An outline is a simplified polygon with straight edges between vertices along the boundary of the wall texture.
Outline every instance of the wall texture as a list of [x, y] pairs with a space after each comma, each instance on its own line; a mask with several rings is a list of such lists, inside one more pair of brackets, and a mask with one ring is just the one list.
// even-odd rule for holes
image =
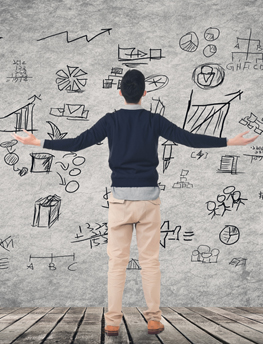
[[[88, 306], [107, 305], [107, 219], [110, 176], [107, 140], [88, 149], [75, 153], [55, 152], [35, 147], [23, 146], [11, 137], [13, 131], [23, 134], [25, 128], [41, 139], [60, 139], [74, 137], [91, 126], [106, 113], [123, 106], [123, 98], [118, 95], [119, 82], [127, 69], [138, 68], [145, 74], [147, 94], [142, 106], [160, 114], [189, 131], [230, 138], [249, 129], [251, 135], [260, 134], [254, 145], [216, 149], [192, 149], [159, 138], [159, 173], [162, 219], [160, 250], [162, 278], [161, 306], [263, 306], [262, 293], [263, 270], [261, 262], [263, 240], [262, 233], [263, 186], [261, 182], [263, 165], [262, 77], [263, 73], [263, 13], [261, 1], [227, 0], [193, 1], [174, 0], [152, 1], [100, 0], [96, 1], [78, 0], [17, 1], [2, 0], [0, 10], [0, 77], [1, 91], [0, 114], [0, 239], [0, 306]], [[136, 229], [134, 231], [123, 302], [125, 306], [144, 305], [136, 243]]]

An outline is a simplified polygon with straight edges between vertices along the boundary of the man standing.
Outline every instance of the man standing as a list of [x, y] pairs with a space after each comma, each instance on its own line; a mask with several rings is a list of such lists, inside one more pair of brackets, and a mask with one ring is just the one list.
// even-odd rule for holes
[[[158, 163], [158, 140], [160, 136], [164, 138], [190, 147], [201, 148], [224, 147], [228, 145], [245, 145], [254, 141], [258, 136], [248, 139], [243, 137], [247, 132], [238, 135], [231, 139], [195, 134], [189, 132], [178, 127], [164, 117], [146, 110], [141, 105], [142, 97], [146, 95], [144, 74], [137, 70], [129, 70], [122, 78], [120, 94], [125, 98], [125, 105], [119, 110], [105, 115], [92, 127], [75, 138], [59, 140], [44, 140], [43, 148], [65, 151], [77, 151], [88, 147], [100, 142], [106, 137], [108, 138], [109, 154], [109, 166], [112, 172], [112, 191], [109, 201], [108, 240], [107, 252], [109, 256], [108, 285], [108, 311], [105, 315], [106, 324], [105, 333], [112, 336], [118, 335], [119, 328], [122, 317], [122, 297], [125, 284], [126, 270], [129, 260], [130, 246], [134, 224], [136, 229], [136, 235], [144, 294], [148, 309], [143, 313], [148, 323], [148, 334], [157, 334], [165, 329], [161, 322], [160, 297], [160, 268], [159, 257], [160, 235], [160, 204], [157, 167]], [[28, 133], [26, 138], [13, 134], [16, 139], [23, 143], [40, 146], [41, 142], [32, 134]]]

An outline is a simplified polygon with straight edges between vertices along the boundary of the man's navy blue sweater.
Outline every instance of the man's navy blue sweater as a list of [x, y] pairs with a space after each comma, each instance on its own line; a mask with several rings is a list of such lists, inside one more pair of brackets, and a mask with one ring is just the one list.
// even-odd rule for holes
[[194, 134], [180, 128], [165, 118], [158, 114], [152, 113], [142, 108], [143, 109], [131, 110], [121, 109], [112, 113], [108, 113], [99, 120], [90, 128], [75, 138], [59, 140], [45, 140], [43, 147], [49, 149], [74, 152], [89, 147], [102, 141], [107, 137], [109, 149], [109, 166], [112, 171], [112, 186], [117, 187], [138, 187], [157, 186], [158, 176], [157, 167], [159, 162], [158, 157], [158, 140], [160, 136], [168, 140], [191, 147], [198, 148], [224, 147], [228, 144], [226, 138], [220, 138], [198, 134]]

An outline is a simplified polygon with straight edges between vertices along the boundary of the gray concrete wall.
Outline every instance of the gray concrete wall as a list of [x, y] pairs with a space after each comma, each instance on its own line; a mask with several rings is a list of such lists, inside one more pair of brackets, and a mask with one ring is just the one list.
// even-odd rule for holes
[[[159, 173], [162, 219], [160, 251], [162, 278], [161, 306], [262, 306], [262, 213], [263, 199], [262, 170], [263, 166], [262, 115], [263, 38], [262, 7], [261, 1], [180, 1], [165, 0], [161, 1], [72, 1], [18, 1], [2, 0], [0, 8], [0, 75], [1, 91], [0, 114], [0, 175], [1, 185], [0, 250], [1, 306], [95, 306], [107, 304], [107, 200], [111, 186], [107, 141], [75, 154], [66, 154], [23, 145], [12, 140], [11, 131], [20, 132], [25, 127], [41, 139], [74, 137], [91, 126], [106, 113], [123, 106], [123, 98], [118, 95], [118, 83], [124, 73], [135, 66], [146, 75], [148, 95], [143, 99], [143, 107], [158, 112], [181, 127], [191, 131], [230, 138], [249, 129], [250, 135], [261, 134], [253, 146], [216, 149], [192, 149], [159, 139]], [[125, 306], [145, 305], [137, 261], [136, 234], [134, 230], [123, 302]]]

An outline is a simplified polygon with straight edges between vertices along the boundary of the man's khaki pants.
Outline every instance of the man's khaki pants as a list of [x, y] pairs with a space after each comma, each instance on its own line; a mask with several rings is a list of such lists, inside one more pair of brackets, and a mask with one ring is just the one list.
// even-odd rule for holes
[[109, 199], [108, 243], [107, 246], [107, 252], [109, 256], [108, 285], [108, 311], [105, 315], [105, 319], [106, 325], [119, 326], [122, 318], [122, 299], [126, 276], [126, 270], [130, 257], [130, 244], [132, 239], [133, 227], [135, 223], [137, 244], [139, 256], [139, 263], [142, 269], [141, 273], [144, 295], [148, 309], [143, 313], [147, 321], [152, 320], [161, 321], [160, 298], [160, 280], [161, 276], [160, 271], [159, 255], [160, 237], [160, 199], [149, 201], [129, 201], [116, 199], [111, 195]]

